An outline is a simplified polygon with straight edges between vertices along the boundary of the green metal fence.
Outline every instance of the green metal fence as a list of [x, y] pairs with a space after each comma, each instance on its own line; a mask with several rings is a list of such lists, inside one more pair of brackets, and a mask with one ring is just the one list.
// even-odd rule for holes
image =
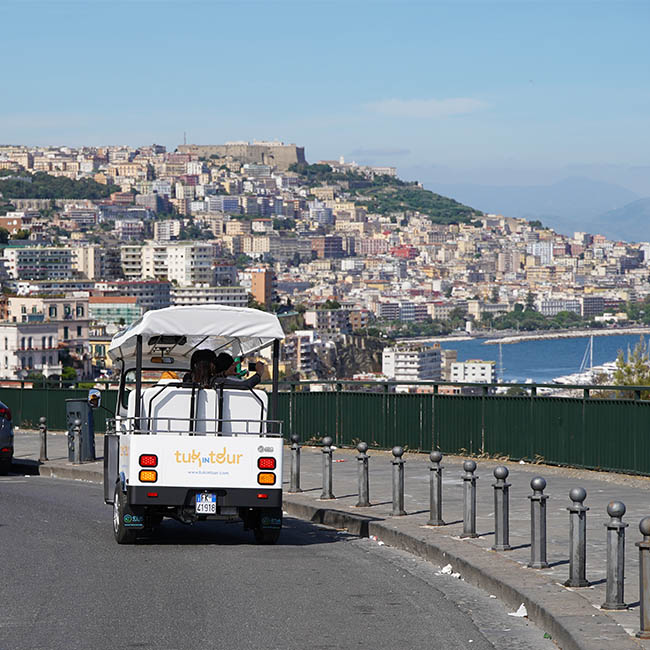
[[[389, 448], [399, 443], [413, 450], [427, 451], [436, 448], [448, 453], [482, 454], [596, 469], [603, 469], [650, 475], [650, 401], [639, 400], [640, 390], [635, 391], [636, 399], [606, 399], [588, 396], [595, 386], [585, 390], [582, 398], [553, 397], [536, 395], [536, 386], [526, 386], [532, 395], [518, 397], [492, 394], [483, 386], [473, 395], [450, 395], [437, 392], [438, 384], [430, 393], [395, 393], [388, 384], [333, 383], [331, 391], [309, 392], [309, 382], [288, 385], [279, 395], [279, 419], [283, 420], [285, 437], [297, 432], [302, 441], [317, 440], [329, 434], [338, 445], [352, 445], [361, 440], [374, 447]], [[68, 389], [0, 389], [0, 399], [11, 408], [15, 424], [36, 429], [40, 416], [46, 416], [51, 430], [66, 430], [65, 399], [86, 399], [87, 391]], [[116, 403], [116, 390], [104, 390], [102, 394], [103, 405], [112, 412]], [[107, 411], [94, 410], [96, 432], [104, 432]]]

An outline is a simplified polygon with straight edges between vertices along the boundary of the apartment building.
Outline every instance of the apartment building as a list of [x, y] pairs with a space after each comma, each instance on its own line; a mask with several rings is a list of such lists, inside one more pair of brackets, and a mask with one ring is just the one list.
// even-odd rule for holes
[[251, 279], [251, 293], [255, 301], [269, 308], [275, 296], [275, 289], [276, 285], [275, 276], [272, 269], [263, 267], [250, 269]]
[[93, 296], [89, 298], [89, 310], [91, 319], [97, 323], [105, 324], [124, 325], [129, 325], [143, 316], [143, 309], [136, 297], [118, 296], [104, 296]]
[[167, 281], [149, 280], [134, 280], [130, 281], [120, 281], [100, 282], [96, 283], [95, 288], [105, 294], [114, 294], [129, 297], [136, 297], [137, 303], [144, 311], [159, 309], [169, 307], [171, 303], [170, 296], [170, 291], [171, 283]]
[[382, 372], [386, 377], [399, 381], [441, 380], [441, 349], [439, 345], [427, 346], [407, 346], [385, 347], [382, 353]]
[[317, 345], [318, 337], [315, 331], [311, 330], [298, 330], [287, 336], [282, 342], [280, 361], [291, 367], [295, 371], [305, 374], [313, 373], [316, 368], [318, 358], [317, 351]]
[[496, 361], [469, 360], [464, 362], [455, 362], [451, 363], [451, 370], [450, 381], [464, 382], [469, 383], [496, 383]]
[[213, 286], [205, 284], [201, 285], [181, 287], [172, 287], [171, 292], [171, 304], [175, 306], [188, 306], [208, 304], [214, 304], [238, 307], [246, 307], [248, 303], [248, 292], [243, 286]]
[[70, 279], [74, 277], [75, 273], [74, 254], [70, 248], [56, 247], [40, 247], [5, 247], [3, 256], [6, 260], [6, 268], [10, 278], [22, 280], [37, 280]]
[[348, 333], [350, 330], [350, 315], [348, 311], [343, 309], [314, 309], [305, 311], [304, 316], [304, 323], [320, 333], [326, 333], [330, 334], [341, 333]]
[[58, 328], [56, 323], [0, 323], [0, 379], [7, 379], [26, 378], [29, 372], [40, 372], [45, 376], [60, 375], [63, 367], [59, 361], [58, 352], [59, 343], [58, 334]]

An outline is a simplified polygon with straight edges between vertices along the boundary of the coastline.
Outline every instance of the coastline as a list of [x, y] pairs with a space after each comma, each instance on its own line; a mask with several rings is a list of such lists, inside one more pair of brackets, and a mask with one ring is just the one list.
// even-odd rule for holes
[[493, 338], [483, 341], [485, 345], [496, 344], [513, 344], [526, 341], [553, 339], [559, 339], [582, 338], [593, 336], [606, 336], [643, 335], [650, 335], [650, 327], [635, 327], [631, 328], [605, 329], [568, 330], [527, 334], [508, 335], [508, 336]]
[[501, 336], [495, 333], [472, 336], [468, 335], [454, 336], [413, 337], [397, 339], [401, 343], [445, 343], [478, 340], [483, 340], [483, 344], [489, 345], [500, 344], [513, 344], [525, 341], [553, 339], [560, 339], [581, 338], [593, 336], [599, 336], [650, 335], [650, 327], [630, 327], [628, 328], [605, 329], [564, 330], [540, 331], [529, 333], [505, 334]]

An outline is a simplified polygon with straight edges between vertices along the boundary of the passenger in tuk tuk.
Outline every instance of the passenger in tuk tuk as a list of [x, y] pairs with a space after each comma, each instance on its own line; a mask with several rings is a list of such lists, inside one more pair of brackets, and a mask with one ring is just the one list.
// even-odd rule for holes
[[190, 363], [190, 372], [186, 373], [183, 378], [183, 383], [197, 384], [202, 388], [208, 388], [212, 387], [213, 379], [216, 373], [217, 365], [217, 357], [213, 350], [207, 349], [200, 349], [195, 351], [192, 355]]
[[216, 371], [214, 381], [214, 385], [224, 388], [230, 388], [251, 389], [260, 383], [264, 369], [264, 364], [258, 360], [255, 365], [255, 373], [248, 379], [240, 379], [237, 375], [237, 364], [234, 358], [230, 354], [223, 352], [216, 357]]

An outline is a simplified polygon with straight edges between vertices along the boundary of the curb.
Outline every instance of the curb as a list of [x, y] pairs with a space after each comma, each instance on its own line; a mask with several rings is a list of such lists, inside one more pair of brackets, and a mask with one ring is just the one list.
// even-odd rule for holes
[[497, 597], [508, 606], [516, 610], [521, 603], [525, 604], [530, 619], [539, 627], [550, 634], [562, 650], [601, 650], [606, 647], [622, 650], [638, 650], [641, 646], [610, 617], [593, 607], [578, 594], [544, 578], [543, 574], [523, 567], [517, 563], [492, 552], [458, 541], [433, 528], [429, 529], [435, 538], [425, 540], [399, 530], [384, 520], [306, 504], [285, 494], [283, 498], [283, 508], [289, 515], [326, 525], [346, 529], [351, 533], [366, 537], [375, 536], [388, 544], [440, 565], [451, 564], [454, 570], [460, 572], [465, 581]]
[[[526, 607], [529, 619], [552, 636], [553, 640], [564, 650], [601, 650], [606, 647], [618, 650], [638, 650], [642, 647], [618, 624], [606, 614], [596, 609], [577, 593], [549, 580], [540, 572], [528, 569], [512, 560], [452, 538], [440, 529], [427, 527], [427, 540], [399, 530], [387, 520], [309, 504], [283, 493], [283, 508], [288, 514], [297, 518], [336, 528], [346, 528], [350, 533], [363, 537], [376, 536], [391, 546], [408, 552], [438, 565], [451, 564], [466, 582], [496, 596], [509, 607], [517, 609], [522, 602]], [[78, 466], [59, 466], [45, 465], [30, 459], [14, 459], [12, 469], [19, 473], [55, 478], [71, 479], [102, 483], [103, 472]]]

